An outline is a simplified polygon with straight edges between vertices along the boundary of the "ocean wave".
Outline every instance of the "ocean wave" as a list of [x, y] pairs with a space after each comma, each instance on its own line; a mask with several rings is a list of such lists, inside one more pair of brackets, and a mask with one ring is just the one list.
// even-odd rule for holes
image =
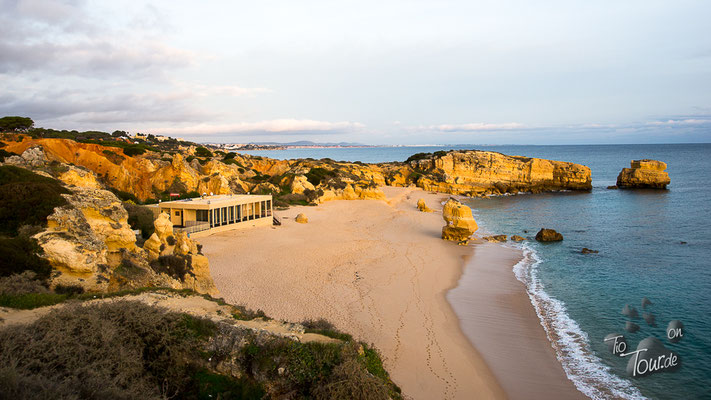
[[564, 303], [548, 294], [538, 276], [538, 267], [542, 261], [534, 249], [526, 244], [518, 244], [514, 246], [523, 250], [523, 259], [513, 267], [515, 277], [526, 286], [529, 297], [559, 361], [560, 361], [567, 376], [582, 393], [593, 399], [609, 399], [613, 398], [628, 399], [646, 399], [632, 383], [614, 374], [608, 366], [591, 351], [588, 336], [568, 314]]

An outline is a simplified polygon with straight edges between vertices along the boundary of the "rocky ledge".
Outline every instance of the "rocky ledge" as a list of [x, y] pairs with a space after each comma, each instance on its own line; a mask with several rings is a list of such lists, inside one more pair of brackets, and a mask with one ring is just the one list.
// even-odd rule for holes
[[660, 161], [647, 159], [641, 160], [631, 160], [631, 168], [623, 168], [617, 178], [617, 187], [622, 188], [663, 189], [670, 183], [670, 178], [668, 174], [665, 170], [668, 164]]

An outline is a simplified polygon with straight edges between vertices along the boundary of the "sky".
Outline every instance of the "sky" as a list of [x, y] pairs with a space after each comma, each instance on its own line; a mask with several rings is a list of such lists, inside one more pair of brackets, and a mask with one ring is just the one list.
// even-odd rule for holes
[[180, 1], [0, 0], [0, 115], [30, 116], [37, 126], [61, 129], [143, 132], [173, 136], [203, 142], [285, 142], [301, 140], [374, 144], [555, 144], [711, 142], [711, 3], [707, 0], [509, 0], [249, 1]]

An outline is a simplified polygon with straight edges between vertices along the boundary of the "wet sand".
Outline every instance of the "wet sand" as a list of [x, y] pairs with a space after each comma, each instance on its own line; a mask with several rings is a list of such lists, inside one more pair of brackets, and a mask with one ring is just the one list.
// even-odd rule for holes
[[[441, 202], [448, 196], [427, 193], [418, 189], [385, 187], [388, 201], [364, 200], [328, 202], [317, 207], [295, 207], [275, 214], [282, 219], [282, 226], [230, 231], [199, 239], [210, 262], [212, 275], [218, 288], [227, 301], [263, 311], [275, 318], [294, 321], [323, 318], [332, 322], [337, 328], [352, 334], [358, 339], [373, 343], [381, 352], [393, 379], [402, 389], [406, 398], [435, 399], [505, 398], [511, 395], [499, 382], [489, 366], [463, 333], [460, 322], [446, 298], [447, 292], [457, 285], [465, 263], [471, 254], [472, 246], [460, 246], [440, 239], [442, 225]], [[423, 197], [435, 213], [423, 213], [416, 210], [415, 203]], [[544, 337], [534, 336], [535, 345], [553, 353]], [[505, 254], [500, 268], [509, 272], [515, 261]], [[297, 224], [293, 218], [302, 211], [310, 219], [308, 224]], [[551, 360], [542, 357], [542, 366]], [[536, 320], [535, 327], [544, 332]]]
[[586, 399], [567, 378], [550, 345], [540, 321], [531, 304], [524, 285], [515, 278], [511, 267], [521, 260], [521, 251], [497, 244], [487, 243], [476, 245], [457, 287], [450, 291], [447, 297], [461, 321], [463, 331], [491, 369], [510, 399]]

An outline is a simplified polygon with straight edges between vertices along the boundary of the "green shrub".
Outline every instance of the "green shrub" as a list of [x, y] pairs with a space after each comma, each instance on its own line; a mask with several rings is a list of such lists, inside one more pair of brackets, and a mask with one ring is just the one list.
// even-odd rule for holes
[[155, 229], [154, 226], [154, 213], [148, 208], [144, 206], [128, 203], [123, 203], [124, 207], [128, 213], [128, 222], [132, 229], [141, 231], [141, 235], [143, 239], [148, 239], [153, 233]]
[[13, 238], [4, 238], [0, 237], [0, 264], [0, 276], [9, 276], [15, 274], [19, 274], [29, 270], [35, 273], [38, 280], [46, 280], [50, 275], [52, 268], [48, 261], [42, 258], [37, 255], [41, 250], [35, 239], [21, 236]]
[[[101, 152], [106, 156], [106, 157], [109, 161], [117, 165], [120, 165], [125, 159], [125, 157], [114, 151], [106, 149]], [[124, 152], [125, 154], [125, 149]]]
[[62, 285], [60, 284], [55, 286], [54, 291], [57, 294], [66, 295], [71, 297], [77, 295], [84, 293], [84, 287], [77, 285]]
[[319, 167], [315, 167], [310, 169], [306, 175], [307, 179], [312, 185], [317, 186], [327, 179], [336, 177], [337, 173], [333, 170], [329, 170]]
[[[0, 162], [3, 162], [7, 156], [8, 157], [9, 157], [17, 154], [10, 152], [7, 151], [3, 149], [0, 149]], [[1, 141], [0, 143], [2, 143]]]
[[145, 153], [146, 149], [146, 147], [142, 145], [138, 144], [133, 144], [135, 145], [128, 146], [124, 148], [123, 149], [124, 154], [131, 157], [139, 155]]
[[351, 335], [338, 331], [330, 322], [324, 319], [312, 320], [309, 319], [302, 322], [302, 324], [305, 328], [305, 333], [314, 333], [323, 335], [332, 338], [344, 341], [352, 341], [353, 339]]
[[[201, 358], [201, 340], [194, 330], [195, 323], [186, 323], [183, 315], [164, 311], [139, 302], [117, 301], [109, 303], [86, 306], [67, 306], [49, 313], [31, 324], [8, 327], [0, 331], [0, 398], [14, 398], [155, 399], [172, 397], [179, 393], [180, 398], [203, 398], [195, 374], [200, 368], [195, 361]], [[197, 324], [203, 326], [211, 322]]]
[[192, 274], [192, 261], [190, 256], [164, 255], [150, 263], [151, 268], [156, 272], [166, 274], [176, 279], [183, 281], [187, 274]]
[[39, 280], [33, 271], [26, 271], [21, 273], [3, 277], [0, 278], [0, 295], [12, 296], [16, 296], [31, 293], [48, 293], [49, 291], [45, 283]]
[[24, 293], [26, 294], [14, 295], [0, 295], [0, 306], [5, 307], [19, 309], [31, 309], [59, 304], [66, 300], [68, 296], [63, 294], [49, 293]]
[[55, 207], [64, 206], [68, 202], [60, 195], [71, 193], [59, 181], [39, 175], [27, 170], [13, 166], [0, 166], [0, 210], [0, 234], [16, 235], [20, 226], [25, 225], [34, 225], [45, 226], [49, 215], [53, 212]]
[[195, 149], [195, 156], [200, 157], [211, 157], [213, 156], [212, 152], [205, 147], [204, 146], [200, 146]]
[[413, 156], [408, 157], [406, 161], [404, 162], [408, 163], [412, 161], [416, 161], [426, 159], [431, 157], [429, 156], [433, 155], [430, 153], [426, 153], [420, 152], [422, 153], [418, 153], [411, 155]]

